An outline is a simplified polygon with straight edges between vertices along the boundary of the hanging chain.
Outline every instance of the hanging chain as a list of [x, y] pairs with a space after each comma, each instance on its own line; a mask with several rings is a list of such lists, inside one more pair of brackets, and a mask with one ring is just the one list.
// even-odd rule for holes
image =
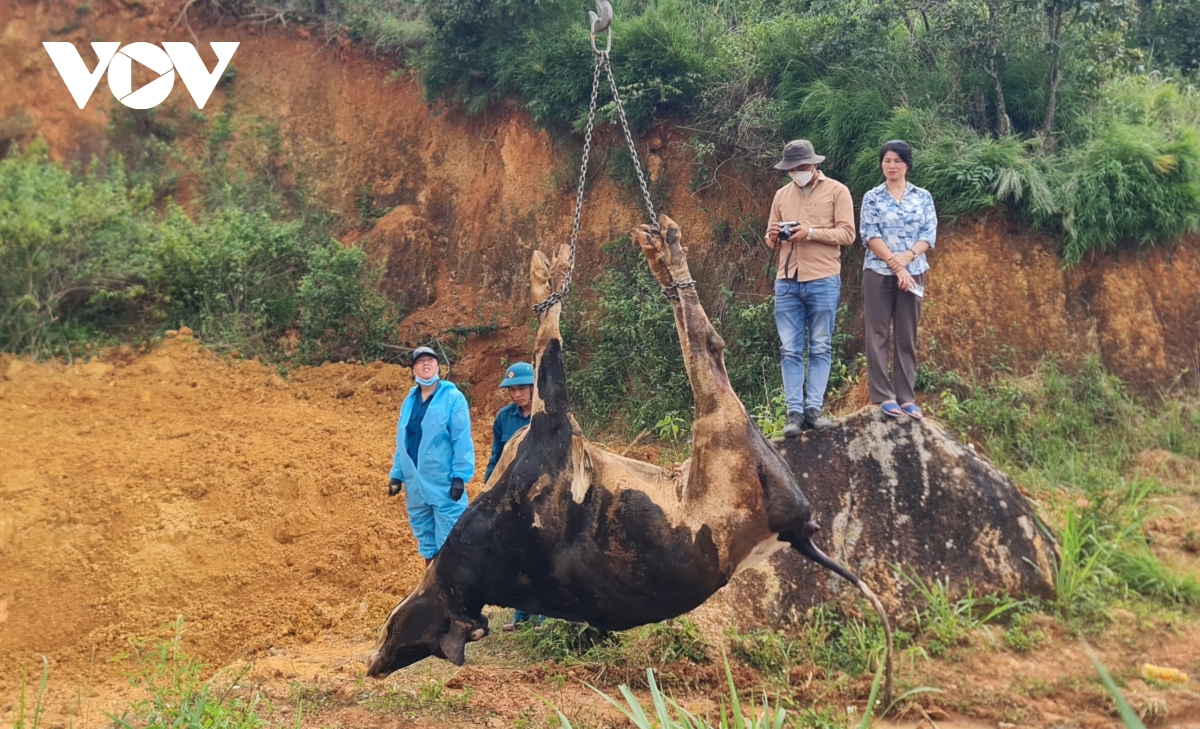
[[[561, 291], [552, 292], [546, 299], [533, 305], [534, 313], [542, 314], [555, 304], [563, 301], [571, 286], [576, 257], [577, 245], [595, 117], [601, 69], [606, 71], [614, 102], [636, 172], [652, 226], [657, 227], [657, 218], [633, 138], [610, 64], [610, 55], [612, 40], [612, 7], [603, 0], [597, 0], [597, 8], [601, 14], [589, 13], [591, 21], [591, 41], [594, 54], [594, 76], [588, 114], [574, 216], [570, 240], [570, 249], [566, 277]], [[606, 47], [601, 51], [596, 45], [596, 33], [607, 29]], [[668, 288], [678, 288], [694, 286], [694, 282], [681, 282]]]
[[596, 56], [593, 83], [589, 107], [582, 158], [573, 223], [570, 240], [570, 251], [566, 276], [562, 290], [552, 292], [545, 300], [534, 305], [532, 310], [540, 315], [556, 303], [563, 301], [571, 286], [577, 247], [577, 240], [581, 222], [582, 207], [585, 190], [587, 169], [589, 164], [590, 148], [593, 132], [602, 61], [601, 58], [607, 59], [607, 52], [597, 52]]
[[624, 134], [637, 175], [640, 187], [650, 218], [650, 226], [658, 227], [658, 218], [656, 214], [631, 132], [611, 67], [605, 53], [605, 68], [612, 92], [614, 101], [623, 130]]

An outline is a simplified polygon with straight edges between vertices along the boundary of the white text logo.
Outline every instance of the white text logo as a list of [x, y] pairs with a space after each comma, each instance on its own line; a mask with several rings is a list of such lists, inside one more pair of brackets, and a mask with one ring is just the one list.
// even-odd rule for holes
[[[74, 45], [68, 42], [44, 42], [43, 45], [79, 108], [84, 108], [99, 82], [100, 77], [107, 69], [109, 89], [121, 104], [134, 109], [149, 109], [163, 102], [172, 91], [176, 71], [199, 108], [203, 109], [238, 46], [239, 42], [211, 42], [210, 45], [218, 60], [213, 72], [208, 71], [194, 46], [185, 42], [162, 42], [162, 47], [146, 42], [131, 43], [122, 47], [119, 42], [92, 42], [91, 46], [99, 60], [94, 70], [89, 71]], [[135, 60], [159, 76], [137, 90], [132, 90], [132, 64]]]

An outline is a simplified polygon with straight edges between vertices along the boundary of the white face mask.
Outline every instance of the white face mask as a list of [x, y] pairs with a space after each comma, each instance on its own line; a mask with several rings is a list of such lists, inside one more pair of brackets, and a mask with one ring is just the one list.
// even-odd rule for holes
[[806, 186], [812, 179], [815, 174], [811, 171], [793, 171], [788, 173], [797, 184], [802, 187]]

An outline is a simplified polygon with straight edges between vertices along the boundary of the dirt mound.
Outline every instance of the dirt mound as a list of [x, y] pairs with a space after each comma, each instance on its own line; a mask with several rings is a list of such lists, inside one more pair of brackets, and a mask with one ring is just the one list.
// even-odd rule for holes
[[[205, 660], [221, 663], [264, 647], [302, 644], [320, 634], [359, 638], [369, 637], [398, 598], [412, 588], [423, 568], [399, 500], [385, 497], [398, 408], [412, 381], [407, 369], [380, 363], [364, 366], [333, 364], [295, 371], [287, 378], [258, 361], [223, 361], [182, 335], [143, 355], [123, 347], [83, 365], [0, 359], [0, 599], [1, 690], [11, 688], [23, 657], [48, 654], [57, 676], [86, 669], [81, 663], [94, 649], [101, 662], [119, 651], [128, 636], [146, 636], [181, 614], [187, 622], [187, 641]], [[473, 413], [478, 466], [486, 465], [491, 417], [483, 411]]]

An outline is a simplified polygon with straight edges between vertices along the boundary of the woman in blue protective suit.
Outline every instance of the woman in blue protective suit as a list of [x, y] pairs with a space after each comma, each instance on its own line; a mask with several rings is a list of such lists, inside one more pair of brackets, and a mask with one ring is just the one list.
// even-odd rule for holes
[[464, 395], [450, 382], [439, 378], [440, 357], [430, 347], [420, 347], [413, 351], [410, 362], [416, 384], [405, 399], [401, 408], [389, 485], [389, 495], [396, 496], [407, 486], [405, 501], [410, 523], [426, 566], [430, 564], [468, 503], [464, 484], [473, 477], [475, 458], [471, 434], [469, 408]]

